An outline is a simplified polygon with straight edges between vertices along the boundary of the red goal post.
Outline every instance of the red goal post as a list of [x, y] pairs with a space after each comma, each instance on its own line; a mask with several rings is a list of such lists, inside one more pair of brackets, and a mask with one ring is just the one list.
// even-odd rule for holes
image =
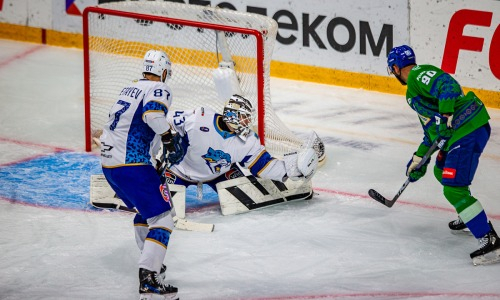
[[256, 109], [256, 130], [262, 142], [272, 154], [279, 156], [302, 147], [305, 141], [289, 130], [273, 112], [270, 94], [270, 66], [272, 53], [277, 32], [277, 23], [271, 18], [261, 15], [195, 5], [158, 1], [125, 1], [108, 3], [86, 8], [83, 14], [85, 100], [85, 128], [86, 150], [91, 152], [93, 139], [99, 138], [102, 127], [107, 120], [109, 110], [122, 88], [134, 80], [141, 78], [143, 56], [149, 49], [160, 49], [168, 54], [172, 63], [172, 78], [167, 81], [173, 92], [172, 110], [192, 109], [199, 106], [210, 107], [220, 113], [225, 101], [219, 98], [214, 82], [213, 71], [222, 66], [234, 68], [242, 94], [251, 101]]

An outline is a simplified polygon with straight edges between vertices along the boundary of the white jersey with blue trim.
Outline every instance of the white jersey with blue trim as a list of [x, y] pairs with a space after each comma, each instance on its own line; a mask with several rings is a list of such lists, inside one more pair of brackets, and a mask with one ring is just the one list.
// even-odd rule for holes
[[120, 93], [116, 102], [112, 107], [109, 113], [109, 118], [105, 125], [100, 139], [101, 143], [101, 160], [103, 167], [114, 167], [126, 165], [134, 165], [153, 164], [155, 160], [155, 155], [159, 150], [161, 143], [161, 135], [170, 129], [166, 116], [172, 101], [172, 94], [170, 89], [165, 83], [158, 81], [152, 81], [145, 79], [140, 79], [132, 82], [130, 86], [125, 87]]
[[172, 127], [182, 138], [182, 146], [185, 150], [185, 154], [180, 162], [170, 167], [172, 171], [186, 180], [194, 182], [205, 182], [210, 181], [229, 171], [233, 163], [240, 163], [254, 175], [263, 178], [281, 181], [286, 174], [284, 162], [271, 156], [260, 142], [259, 138], [255, 132], [251, 131], [245, 140], [232, 132], [226, 131], [219, 126], [222, 116], [211, 109], [201, 107], [191, 111], [172, 111], [168, 113], [167, 118]]

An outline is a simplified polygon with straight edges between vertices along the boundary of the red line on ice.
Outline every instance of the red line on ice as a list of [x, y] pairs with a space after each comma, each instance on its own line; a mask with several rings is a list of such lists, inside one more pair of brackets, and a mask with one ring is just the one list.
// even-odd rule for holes
[[333, 294], [296, 296], [268, 297], [262, 298], [245, 298], [245, 300], [297, 300], [320, 299], [336, 299], [359, 298], [365, 298], [367, 299], [375, 297], [377, 299], [391, 298], [396, 299], [418, 298], [425, 297], [446, 297], [450, 299], [453, 299], [465, 297], [468, 299], [491, 298], [495, 298], [500, 297], [500, 294], [488, 293], [459, 293], [445, 292], [441, 293], [437, 292], [432, 293], [420, 292], [411, 293], [409, 292], [375, 292], [371, 293], [361, 293], [345, 294], [341, 293], [337, 294]]
[[[72, 149], [48, 145], [29, 142], [0, 137], [0, 143], [9, 143], [28, 147], [46, 149], [50, 151], [51, 152], [56, 153], [64, 151], [76, 151]], [[28, 157], [23, 158], [16, 161], [7, 162], [7, 163], [0, 164], [0, 166], [7, 166], [27, 161], [35, 159], [39, 157], [47, 155], [47, 153], [42, 153], [40, 154], [39, 154]]]
[[[419, 203], [415, 203], [402, 200], [398, 200], [398, 205], [406, 205], [433, 210], [454, 213], [456, 213], [455, 209], [451, 208], [447, 208], [431, 205]], [[371, 199], [371, 197], [366, 194], [361, 194], [346, 192], [339, 191], [323, 188], [314, 187], [313, 190], [317, 192], [322, 192], [326, 193], [339, 195], [352, 197], [359, 198]], [[491, 219], [500, 220], [500, 215], [488, 214], [488, 218]]]
[[2, 68], [17, 60], [22, 59], [31, 54], [43, 48], [45, 46], [41, 45], [37, 45], [36, 47], [30, 48], [23, 52], [7, 58], [2, 61], [0, 61], [0, 68]]
[[55, 152], [68, 151], [73, 151], [72, 149], [54, 146], [36, 143], [18, 140], [7, 138], [0, 137], [0, 142], [10, 143], [25, 146], [39, 148], [47, 149]]

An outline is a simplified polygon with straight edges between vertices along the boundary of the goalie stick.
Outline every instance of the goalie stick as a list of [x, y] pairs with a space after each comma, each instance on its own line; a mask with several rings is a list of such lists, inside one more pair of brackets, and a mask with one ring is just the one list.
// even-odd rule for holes
[[[369, 196], [375, 200], [383, 204], [388, 207], [392, 207], [403, 192], [410, 183], [410, 178], [408, 177], [394, 197], [390, 200], [384, 197], [379, 193], [373, 189], [370, 189], [368, 192]], [[433, 143], [420, 162], [414, 169], [418, 169], [424, 165], [430, 158], [434, 151], [438, 146], [442, 146], [442, 139], [437, 138]]]
[[[174, 224], [176, 228], [188, 231], [207, 232], [213, 232], [214, 228], [214, 224], [200, 223], [189, 221], [185, 219], [180, 218], [176, 216], [173, 216]], [[126, 212], [133, 213], [138, 213], [135, 208], [131, 209], [126, 206], [118, 204], [106, 203], [92, 202], [92, 205], [97, 208], [106, 209], [115, 209]]]
[[[182, 211], [181, 218], [175, 216], [173, 217], [174, 221], [174, 226], [177, 228], [190, 231], [209, 232], [214, 232], [215, 224], [203, 223], [197, 223], [189, 221], [184, 219], [185, 215], [185, 192], [184, 194], [184, 200], [182, 203]], [[178, 202], [177, 207], [180, 207], [179, 202], [173, 200], [173, 193], [171, 193], [169, 185], [165, 179], [165, 171], [167, 167], [168, 163], [168, 159], [167, 152], [165, 145], [162, 145], [162, 157], [160, 171], [161, 181], [164, 182], [164, 187], [168, 193], [170, 198], [174, 204], [174, 211], [175, 209], [175, 202]]]
[[[182, 218], [179, 218], [176, 216], [173, 217], [174, 221], [174, 226], [179, 229], [187, 230], [192, 231], [209, 232], [213, 232], [215, 226], [214, 224], [202, 223], [198, 223], [192, 222]], [[164, 187], [168, 193], [171, 200], [173, 195], [170, 191], [169, 185], [166, 181]], [[163, 169], [162, 178], [164, 174], [165, 169]], [[185, 202], [185, 194], [184, 196], [184, 204]], [[171, 203], [174, 203], [173, 199]], [[175, 203], [174, 205], [174, 211], [175, 209]]]

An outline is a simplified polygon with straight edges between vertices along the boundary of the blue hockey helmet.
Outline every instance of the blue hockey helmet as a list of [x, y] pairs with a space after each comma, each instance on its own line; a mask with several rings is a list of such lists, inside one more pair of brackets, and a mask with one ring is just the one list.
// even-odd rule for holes
[[389, 70], [392, 74], [392, 68], [395, 64], [400, 69], [401, 69], [407, 66], [416, 64], [416, 57], [414, 52], [412, 48], [406, 45], [401, 45], [403, 46], [398, 46], [391, 49], [390, 53], [388, 54], [387, 61]]

